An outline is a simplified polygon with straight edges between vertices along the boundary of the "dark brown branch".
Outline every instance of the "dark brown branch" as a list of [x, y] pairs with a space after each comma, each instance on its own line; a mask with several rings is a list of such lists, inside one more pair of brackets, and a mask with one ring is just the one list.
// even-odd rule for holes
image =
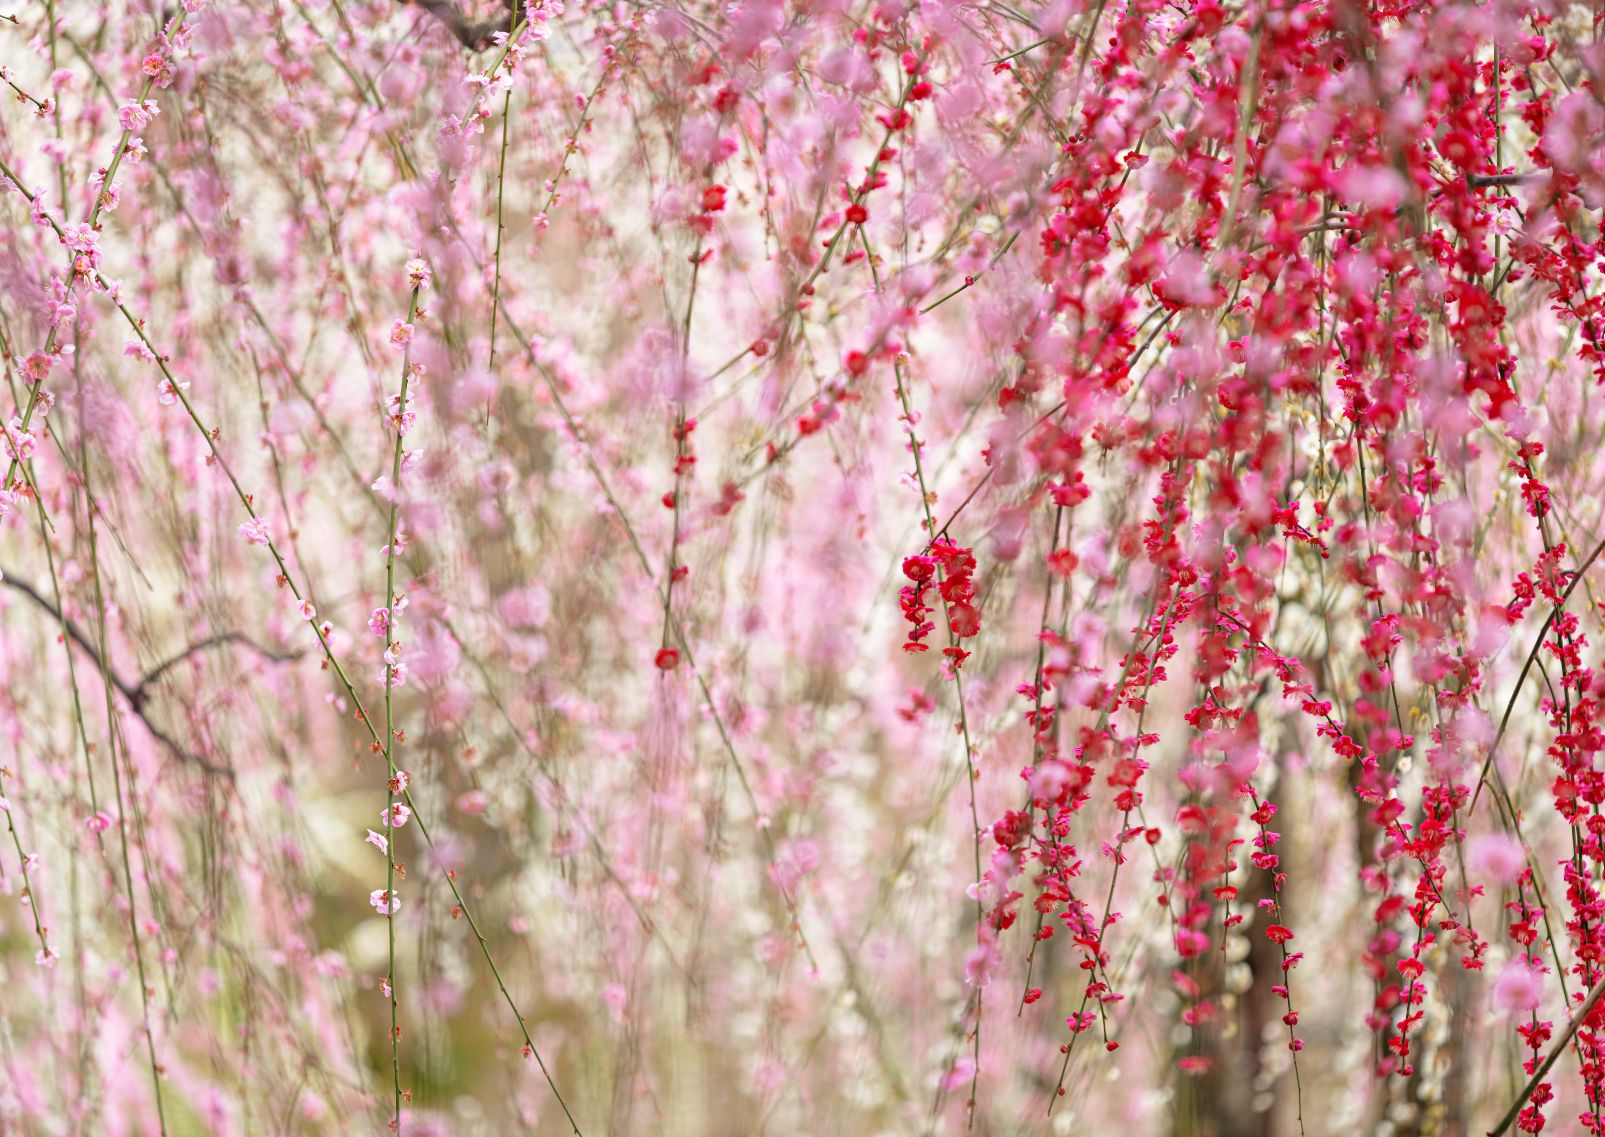
[[82, 629], [64, 615], [53, 603], [30, 584], [7, 573], [0, 573], [0, 582], [20, 592], [52, 617], [126, 701], [149, 734], [182, 760], [200, 767], [210, 773], [233, 778], [233, 770], [215, 764], [185, 749], [146, 713], [146, 706], [153, 685], [175, 666], [200, 652], [229, 643], [238, 643], [251, 648], [265, 658], [275, 662], [287, 662], [300, 658], [301, 652], [281, 653], [265, 648], [238, 632], [219, 633], [194, 642], [182, 651], [160, 663], [132, 684], [126, 681], [103, 660], [97, 648]]
[[1467, 182], [1473, 188], [1512, 186], [1535, 183], [1543, 180], [1548, 176], [1541, 173], [1526, 173], [1524, 174], [1499, 174], [1491, 175], [1467, 174]]
[[411, 3], [429, 13], [442, 23], [463, 46], [476, 52], [485, 50], [492, 45], [496, 33], [509, 33], [513, 25], [516, 11], [516, 0], [505, 0], [505, 14], [493, 19], [476, 23], [469, 21], [451, 0], [398, 0], [402, 3]]
[[208, 649], [230, 643], [236, 643], [249, 648], [267, 660], [274, 662], [291, 662], [302, 658], [304, 653], [299, 651], [278, 652], [262, 646], [240, 632], [228, 631], [206, 637], [191, 644], [183, 650], [160, 663], [149, 671], [136, 683], [128, 694], [129, 700], [139, 706], [148, 697], [150, 687], [168, 671], [192, 656]]

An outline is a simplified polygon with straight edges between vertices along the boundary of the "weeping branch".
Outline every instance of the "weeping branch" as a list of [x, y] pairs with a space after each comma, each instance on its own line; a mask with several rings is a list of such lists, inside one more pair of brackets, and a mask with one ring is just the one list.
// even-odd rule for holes
[[516, 13], [516, 0], [505, 0], [503, 15], [477, 23], [468, 19], [451, 0], [399, 0], [402, 4], [410, 3], [424, 10], [441, 22], [464, 47], [477, 52], [492, 47], [496, 33], [510, 33]]
[[67, 635], [122, 696], [149, 734], [182, 761], [199, 767], [210, 774], [233, 778], [234, 770], [216, 764], [185, 748], [149, 715], [147, 708], [155, 686], [173, 668], [199, 653], [230, 644], [238, 644], [249, 648], [264, 658], [274, 662], [288, 662], [301, 658], [302, 652], [278, 652], [260, 645], [241, 633], [232, 631], [215, 634], [196, 641], [143, 674], [137, 681], [129, 682], [108, 665], [84, 630], [60, 611], [55, 604], [29, 583], [4, 571], [0, 576], [0, 583], [19, 592], [54, 619]]

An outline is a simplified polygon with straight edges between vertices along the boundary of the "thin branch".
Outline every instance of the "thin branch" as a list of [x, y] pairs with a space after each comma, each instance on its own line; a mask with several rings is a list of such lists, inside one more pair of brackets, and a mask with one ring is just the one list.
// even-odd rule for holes
[[134, 685], [129, 695], [130, 701], [138, 705], [149, 697], [149, 690], [166, 672], [198, 653], [226, 644], [235, 643], [249, 648], [262, 657], [272, 662], [283, 663], [293, 662], [304, 657], [305, 653], [299, 650], [281, 652], [265, 647], [239, 631], [224, 631], [196, 641], [151, 669]]
[[31, 584], [6, 572], [0, 574], [0, 582], [20, 592], [59, 623], [66, 633], [124, 698], [151, 736], [160, 742], [181, 760], [198, 766], [210, 773], [233, 778], [234, 771], [211, 762], [187, 750], [164, 729], [150, 718], [145, 709], [153, 686], [169, 671], [183, 661], [203, 651], [229, 643], [238, 643], [251, 648], [263, 657], [275, 662], [289, 662], [301, 657], [301, 652], [280, 653], [264, 647], [238, 632], [218, 633], [193, 643], [182, 651], [160, 663], [133, 684], [122, 678], [108, 665], [86, 633]]
[[1493, 768], [1499, 745], [1508, 727], [1513, 710], [1543, 643], [1556, 618], [1563, 610], [1573, 592], [1605, 549], [1605, 540], [1602, 540], [1574, 573], [1568, 586], [1561, 595], [1558, 603], [1552, 607], [1536, 637], [1505, 708], [1499, 727], [1481, 770], [1468, 810], [1468, 815], [1476, 810], [1483, 785], [1487, 783], [1490, 772]]
[[1521, 1110], [1539, 1083], [1543, 1079], [1605, 992], [1605, 980], [1600, 980], [1594, 987], [1585, 1001], [1572, 1016], [1569, 1024], [1561, 1036], [1554, 1044], [1547, 1058], [1536, 1070], [1527, 1084], [1495, 1128], [1489, 1131], [1488, 1137], [1500, 1137], [1516, 1119]]
[[1499, 187], [1538, 183], [1547, 179], [1548, 175], [1543, 173], [1513, 173], [1489, 175], [1468, 174], [1466, 178], [1468, 185], [1473, 188]]
[[437, 19], [464, 47], [476, 52], [485, 50], [493, 45], [496, 33], [510, 33], [514, 21], [516, 6], [515, 0], [505, 0], [506, 11], [502, 16], [478, 23], [470, 22], [451, 0], [399, 0], [404, 4], [410, 3], [424, 10]]

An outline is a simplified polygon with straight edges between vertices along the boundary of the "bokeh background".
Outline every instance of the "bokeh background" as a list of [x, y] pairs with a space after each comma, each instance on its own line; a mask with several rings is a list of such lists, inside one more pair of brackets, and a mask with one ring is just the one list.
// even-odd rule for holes
[[[1355, 771], [1236, 639], [1236, 670], [1212, 670], [1221, 629], [1179, 616], [1175, 559], [1143, 544], [1158, 532], [1266, 619], [1254, 624], [1344, 718], [1377, 693], [1369, 636], [1384, 608], [1405, 623], [1383, 719], [1419, 736], [1388, 761], [1415, 824], [1424, 786], [1475, 776], [1546, 608], [1507, 618], [1512, 583], [1552, 543], [1573, 568], [1600, 539], [1600, 424], [1588, 321], [1557, 311], [1546, 277], [1507, 271], [1519, 241], [1561, 244], [1535, 185], [1486, 183], [1459, 229], [1436, 186], [1460, 176], [1435, 149], [1458, 102], [1476, 105], [1492, 171], [1537, 152], [1584, 203], [1578, 233], [1598, 238], [1598, 99], [1567, 103], [1557, 133], [1502, 102], [1593, 91], [1597, 16], [1583, 5], [1007, 3], [478, 4], [347, 0], [183, 5], [30, 3], [5, 9], [0, 327], [15, 412], [0, 540], [0, 757], [6, 837], [0, 839], [0, 1131], [25, 1135], [384, 1133], [400, 1086], [408, 1134], [1228, 1134], [1485, 1132], [1521, 1090], [1527, 1003], [1565, 1023], [1555, 975], [1529, 998], [1502, 927], [1530, 852], [1568, 966], [1560, 869], [1572, 837], [1549, 803], [1551, 727], [1533, 683], [1503, 742], [1503, 803], [1532, 822], [1514, 838], [1487, 804], [1463, 819], [1448, 891], [1487, 939], [1477, 971], [1450, 934], [1421, 954], [1430, 972], [1411, 1074], [1376, 1077], [1385, 1037], [1365, 1022], [1414, 929], [1384, 898], [1415, 895], [1422, 867], [1387, 849]], [[1090, 1035], [1067, 1030], [1089, 978], [1068, 931], [1033, 953], [1032, 868], [994, 860], [993, 822], [1022, 805], [1022, 772], [1110, 725], [1124, 739], [1151, 732], [1140, 819], [1103, 786], [1068, 821], [1086, 904], [1113, 913], [1101, 973], [1119, 998]], [[1242, 850], [1237, 926], [1205, 895], [1210, 951], [1185, 961], [1168, 901], [1198, 837], [1177, 810], [1215, 797], [1196, 770], [1225, 754], [1280, 810], [1281, 908]], [[928, 518], [973, 555], [981, 628], [956, 679], [940, 654], [904, 652], [903, 560], [926, 550]], [[1434, 237], [1490, 250], [1498, 312], [1469, 330], [1430, 267]], [[392, 759], [410, 776], [414, 818], [391, 829], [382, 725], [386, 639], [369, 628], [395, 566]], [[1302, 1052], [1295, 1080], [1270, 924], [1294, 928]], [[1465, 342], [1504, 346], [1509, 389], [1460, 385]], [[1551, 505], [1541, 537], [1512, 465], [1535, 440]], [[1018, 924], [978, 940], [977, 909], [1024, 885]], [[1247, 714], [1234, 732], [1201, 730], [1189, 716], [1212, 691]], [[399, 482], [390, 404], [406, 372], [414, 415]], [[400, 908], [387, 919], [369, 901], [391, 872], [370, 831], [393, 841]], [[1218, 263], [1280, 242], [1286, 277]], [[1051, 731], [1026, 720], [1045, 670], [1060, 712]], [[1220, 1008], [1208, 1031], [1183, 1020], [1192, 982]], [[1365, 398], [1402, 406], [1386, 431], [1365, 435]], [[1475, 679], [1446, 719], [1448, 657]], [[1410, 480], [1426, 454], [1448, 475], [1435, 497]], [[1570, 1132], [1583, 1101], [1573, 1079], [1550, 1131]], [[1061, 509], [1046, 487], [1081, 482], [1086, 499]], [[1570, 606], [1597, 635], [1592, 582]], [[401, 1027], [393, 1071], [388, 975]]]

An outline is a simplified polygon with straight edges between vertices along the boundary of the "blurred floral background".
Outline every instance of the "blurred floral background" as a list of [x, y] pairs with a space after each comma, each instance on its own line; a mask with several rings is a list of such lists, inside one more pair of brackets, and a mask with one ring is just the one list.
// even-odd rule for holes
[[0, 979], [0, 1133], [63, 1134], [1207, 1134], [1592, 1132], [1605, 1073], [1594, 1039], [1603, 954], [1593, 558], [1600, 552], [1600, 12], [1583, 4], [1188, 0], [478, 4], [465, 0], [26, 4], [1, 10], [0, 325], [9, 392], [0, 509]]

